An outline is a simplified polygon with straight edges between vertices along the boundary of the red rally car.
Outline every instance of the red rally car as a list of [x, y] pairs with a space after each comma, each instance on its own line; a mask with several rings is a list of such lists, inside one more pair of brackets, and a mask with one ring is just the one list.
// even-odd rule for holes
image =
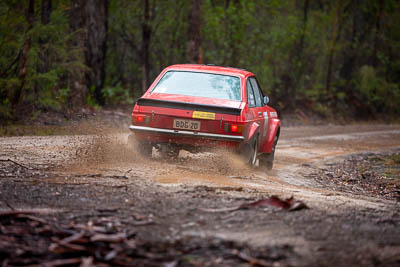
[[268, 105], [269, 99], [263, 92], [254, 74], [245, 70], [227, 67], [204, 65], [183, 64], [170, 66], [163, 70], [146, 92], [135, 104], [132, 114], [132, 124], [128, 127], [134, 134], [129, 136], [129, 141], [138, 144], [139, 151], [145, 155], [151, 155], [153, 146], [157, 146], [161, 149], [177, 155], [180, 149], [192, 151], [200, 148], [225, 147], [233, 149], [242, 155], [245, 160], [252, 166], [258, 165], [271, 169], [273, 165], [275, 147], [278, 141], [280, 132], [280, 121], [275, 110]]

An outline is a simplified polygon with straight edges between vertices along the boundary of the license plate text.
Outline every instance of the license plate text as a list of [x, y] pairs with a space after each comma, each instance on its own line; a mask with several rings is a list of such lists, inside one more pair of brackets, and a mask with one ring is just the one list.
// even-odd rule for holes
[[201, 130], [200, 129], [200, 122], [198, 121], [186, 120], [174, 119], [173, 126], [173, 128], [182, 129], [197, 131]]

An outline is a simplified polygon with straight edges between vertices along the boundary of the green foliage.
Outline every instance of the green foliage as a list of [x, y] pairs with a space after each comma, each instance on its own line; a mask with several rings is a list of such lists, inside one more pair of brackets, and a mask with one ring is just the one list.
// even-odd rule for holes
[[97, 102], [94, 96], [95, 88], [93, 85], [90, 89], [90, 93], [88, 94], [86, 102], [88, 106], [89, 106], [97, 110], [101, 109], [100, 108], [100, 107]]
[[[53, 1], [53, 9], [51, 15], [50, 23], [44, 25], [40, 21], [40, 5], [36, 3], [33, 25], [29, 24], [25, 15], [27, 6], [18, 1], [8, 1], [0, 3], [0, 9], [7, 12], [0, 12], [0, 54], [0, 95], [1, 99], [0, 106], [0, 116], [4, 119], [13, 119], [17, 110], [23, 110], [33, 114], [38, 110], [60, 110], [66, 105], [69, 92], [67, 78], [70, 73], [82, 71], [82, 59], [73, 56], [77, 53], [75, 48], [70, 46], [70, 42], [74, 37], [74, 33], [69, 33], [68, 8], [63, 1]], [[19, 75], [23, 64], [23, 53], [27, 54], [27, 61], [26, 76]], [[21, 87], [21, 96], [18, 102], [12, 105], [11, 100]], [[25, 52], [26, 44], [30, 44]]]
[[[380, 1], [308, 1], [202, 0], [201, 44], [204, 63], [244, 68], [256, 74], [265, 93], [271, 96], [271, 104], [281, 111], [292, 111], [301, 107], [328, 117], [338, 113], [357, 116], [363, 115], [376, 117], [382, 114], [391, 117], [400, 116], [400, 25], [398, 21], [400, 3], [394, 0]], [[41, 1], [35, 1], [34, 23], [30, 26], [26, 18], [27, 8], [26, 2], [14, 0], [0, 1], [0, 118], [14, 118], [18, 109], [33, 113], [42, 110], [64, 110], [74, 94], [68, 77], [81, 75], [90, 71], [85, 64], [85, 51], [75, 43], [81, 35], [85, 35], [84, 28], [71, 33], [70, 24], [71, 1], [54, 0], [49, 24], [41, 24]], [[165, 66], [178, 63], [186, 63], [188, 59], [187, 46], [191, 1], [183, 0], [147, 1], [113, 0], [108, 2], [108, 29], [104, 85], [103, 94], [108, 105], [131, 104], [133, 100], [141, 96], [143, 76], [142, 56], [143, 36], [143, 26], [150, 28], [149, 74], [151, 82]], [[28, 66], [25, 77], [21, 76], [21, 53], [26, 43], [30, 43]], [[87, 104], [97, 107], [92, 91], [88, 90]], [[22, 91], [18, 106], [12, 102], [20, 87]], [[144, 15], [144, 4], [149, 2], [149, 17]]]
[[[131, 88], [128, 95], [132, 98], [136, 98], [141, 96], [141, 88], [143, 75], [141, 63], [142, 31], [144, 16], [143, 1], [116, 0], [110, 1], [109, 8], [108, 48], [106, 59], [106, 82], [105, 90], [110, 90], [106, 88], [116, 88], [119, 86], [123, 88]], [[151, 80], [155, 78], [161, 70], [169, 65], [180, 63], [185, 63], [187, 53], [186, 48], [188, 24], [188, 10], [190, 1], [184, 0], [167, 0], [163, 1], [149, 0], [149, 3], [152, 8], [149, 20], [148, 19], [147, 23], [151, 29], [150, 58], [151, 65], [150, 74]]]
[[106, 100], [106, 104], [110, 105], [125, 104], [133, 104], [134, 102], [133, 98], [129, 95], [129, 91], [123, 88], [122, 88], [120, 84], [118, 84], [114, 87], [108, 87], [103, 90], [104, 95]]
[[357, 88], [358, 88], [363, 100], [368, 104], [369, 109], [372, 109], [372, 112], [386, 113], [388, 115], [394, 115], [400, 113], [400, 85], [395, 83], [391, 83], [389, 82], [381, 76], [377, 75], [376, 71], [373, 67], [365, 65], [366, 66], [361, 67], [357, 79]]

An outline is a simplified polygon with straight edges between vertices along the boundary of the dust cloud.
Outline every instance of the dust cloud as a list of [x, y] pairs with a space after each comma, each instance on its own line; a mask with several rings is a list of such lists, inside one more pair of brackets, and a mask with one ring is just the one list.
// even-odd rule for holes
[[211, 182], [215, 179], [232, 176], [238, 177], [251, 175], [253, 170], [243, 162], [239, 155], [234, 152], [229, 150], [212, 148], [206, 152], [191, 153], [185, 150], [181, 150], [177, 158], [172, 158], [160, 152], [153, 146], [152, 157], [144, 157], [135, 150], [135, 145], [131, 146], [128, 145], [128, 137], [130, 133], [125, 127], [112, 126], [104, 124], [86, 122], [76, 126], [77, 130], [81, 133], [85, 132], [90, 134], [80, 135], [80, 142], [76, 142], [71, 148], [73, 157], [64, 165], [66, 171], [78, 172], [82, 171], [89, 172], [105, 170], [118, 170], [125, 171], [131, 169], [136, 170], [143, 177], [149, 178], [162, 183], [174, 183], [185, 178], [189, 179], [204, 177]]

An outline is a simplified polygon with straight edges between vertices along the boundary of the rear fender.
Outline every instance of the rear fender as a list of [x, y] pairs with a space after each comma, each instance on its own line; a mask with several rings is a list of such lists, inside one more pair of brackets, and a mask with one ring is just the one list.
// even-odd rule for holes
[[277, 134], [279, 139], [280, 129], [280, 120], [276, 118], [272, 118], [270, 124], [270, 128], [266, 146], [265, 148], [265, 152], [270, 153], [272, 150], [273, 145], [275, 136], [276, 136]]
[[252, 140], [252, 139], [259, 130], [259, 124], [255, 122], [253, 122], [249, 127], [247, 131], [247, 141]]

